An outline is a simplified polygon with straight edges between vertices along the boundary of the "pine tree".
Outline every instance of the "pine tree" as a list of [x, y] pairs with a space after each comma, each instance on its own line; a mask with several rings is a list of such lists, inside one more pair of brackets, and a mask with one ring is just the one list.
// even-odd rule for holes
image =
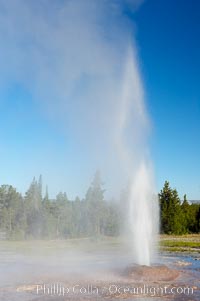
[[184, 224], [183, 222], [184, 218], [183, 213], [181, 209], [180, 198], [179, 199], [178, 193], [176, 189], [171, 189], [169, 184], [170, 183], [166, 181], [163, 188], [160, 193], [159, 196], [160, 205], [161, 223], [161, 232], [169, 234], [183, 234], [185, 231]]
[[40, 238], [40, 237], [42, 230], [42, 221], [43, 223], [42, 214], [42, 178], [40, 175], [39, 182], [36, 181], [35, 176], [33, 179], [28, 190], [27, 191], [25, 195], [25, 209], [27, 221], [27, 235], [36, 238]]
[[92, 182], [86, 194], [86, 195], [85, 199], [87, 208], [88, 224], [88, 231], [93, 235], [98, 236], [103, 233], [102, 232], [103, 217], [104, 205], [104, 194], [105, 190], [102, 187], [103, 184], [101, 178], [100, 171], [96, 171]]
[[183, 222], [184, 232], [187, 233], [189, 232], [190, 220], [190, 206], [187, 200], [187, 197], [185, 193], [183, 203], [182, 202], [181, 207], [183, 215]]

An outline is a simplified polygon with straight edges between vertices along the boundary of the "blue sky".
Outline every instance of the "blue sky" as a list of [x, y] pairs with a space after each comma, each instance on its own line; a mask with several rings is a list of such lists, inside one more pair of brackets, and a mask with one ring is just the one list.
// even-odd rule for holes
[[198, 0], [188, 1], [175, 0], [129, 1], [84, 1], [56, 1], [49, 6], [49, 2], [44, 0], [37, 4], [21, 0], [14, 2], [1, 0], [0, 5], [0, 176], [0, 184], [10, 183], [21, 192], [25, 192], [34, 176], [43, 175], [44, 183], [49, 185], [50, 195], [54, 196], [59, 190], [66, 191], [71, 199], [77, 195], [83, 197], [96, 169], [102, 166], [102, 176], [105, 182], [106, 189], [112, 191], [115, 184], [120, 182], [120, 177], [115, 181], [111, 179], [116, 173], [116, 165], [120, 165], [114, 155], [109, 141], [113, 133], [112, 123], [116, 122], [115, 109], [116, 105], [115, 94], [119, 89], [118, 84], [126, 54], [126, 47], [130, 38], [137, 49], [138, 63], [143, 84], [148, 111], [152, 124], [150, 147], [154, 166], [157, 190], [161, 189], [165, 180], [169, 180], [172, 186], [177, 188], [181, 197], [186, 192], [189, 199], [200, 199], [200, 141], [199, 137], [200, 127], [200, 94], [199, 81], [200, 59], [200, 4]]
[[165, 179], [169, 180], [173, 186], [177, 188], [180, 193], [187, 193], [189, 198], [194, 199], [200, 199], [200, 142], [199, 138], [200, 128], [200, 94], [199, 81], [200, 59], [199, 51], [200, 49], [200, 5], [199, 1], [179, 1], [146, 1], [135, 16], [135, 21], [137, 25], [137, 39], [140, 51], [140, 57], [142, 61], [143, 73], [145, 80], [146, 92], [148, 96], [148, 103], [154, 125], [153, 144], [153, 155], [156, 171], [156, 177], [159, 188]]

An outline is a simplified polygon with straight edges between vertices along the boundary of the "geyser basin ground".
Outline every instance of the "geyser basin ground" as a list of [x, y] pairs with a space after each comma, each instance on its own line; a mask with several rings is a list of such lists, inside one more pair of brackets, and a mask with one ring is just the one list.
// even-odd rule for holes
[[171, 281], [176, 279], [179, 275], [179, 271], [170, 268], [165, 265], [158, 265], [152, 266], [138, 265], [136, 266], [131, 266], [126, 268], [124, 272], [124, 276], [126, 276], [136, 281]]
[[[155, 296], [156, 300], [200, 300], [199, 282], [200, 276], [200, 260], [195, 260], [200, 258], [196, 253], [193, 258], [190, 254], [186, 257], [174, 255], [170, 256], [162, 254], [160, 262], [160, 271], [158, 271], [158, 266], [152, 267], [137, 267], [132, 265], [133, 260], [132, 255], [124, 245], [112, 239], [95, 243], [85, 240], [80, 241], [76, 240], [69, 242], [62, 241], [42, 242], [0, 242], [0, 300], [5, 301], [44, 301], [49, 300], [53, 301], [76, 300], [138, 300], [152, 300]], [[64, 296], [56, 294], [50, 296], [42, 290], [42, 285], [50, 286], [58, 283], [69, 289], [69, 293]], [[178, 271], [179, 275], [176, 279], [170, 280], [161, 280], [161, 276], [165, 273], [166, 269]], [[188, 295], [170, 293], [172, 288], [181, 290], [188, 287], [193, 288], [194, 293]], [[165, 287], [167, 287], [166, 295], [161, 294]], [[37, 293], [37, 285], [40, 285], [39, 295]], [[167, 268], [161, 268], [164, 264]], [[147, 281], [146, 275], [150, 278]], [[128, 274], [126, 269], [130, 269]]]

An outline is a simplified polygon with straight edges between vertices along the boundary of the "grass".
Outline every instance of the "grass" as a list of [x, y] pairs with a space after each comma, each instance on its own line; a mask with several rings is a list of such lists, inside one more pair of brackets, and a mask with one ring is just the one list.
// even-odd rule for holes
[[69, 239], [63, 240], [38, 240], [16, 241], [0, 241], [0, 252], [5, 252], [7, 251], [16, 253], [20, 253], [26, 255], [46, 255], [57, 254], [61, 254], [67, 251], [82, 251], [88, 253], [94, 252], [99, 250], [103, 251], [114, 250], [120, 249], [123, 245], [119, 238], [107, 237], [98, 238], [100, 239], [88, 238]]
[[165, 235], [161, 235], [159, 244], [161, 251], [181, 252], [196, 252], [200, 253], [200, 235], [198, 234], [194, 235], [185, 235], [181, 236]]
[[[99, 239], [89, 238], [70, 239], [64, 240], [50, 240], [28, 241], [0, 241], [0, 252], [8, 251], [26, 254], [49, 255], [56, 253], [61, 254], [67, 250], [69, 251], [78, 250], [90, 253], [98, 250], [103, 252], [110, 251], [122, 251], [126, 250], [126, 242], [116, 237], [100, 237]], [[200, 253], [200, 234], [192, 235], [174, 236], [176, 235], [161, 235], [160, 237], [159, 246], [161, 251], [178, 252], [196, 252]]]
[[183, 247], [196, 248], [200, 248], [200, 242], [183, 241], [178, 241], [168, 240], [164, 240], [166, 241], [161, 241], [160, 244], [161, 246], [168, 247]]

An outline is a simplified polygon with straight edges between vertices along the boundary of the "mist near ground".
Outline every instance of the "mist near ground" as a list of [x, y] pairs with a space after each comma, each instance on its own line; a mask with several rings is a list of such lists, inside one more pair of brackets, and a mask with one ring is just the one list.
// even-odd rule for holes
[[73, 239], [66, 241], [59, 240], [55, 241], [45, 241], [1, 242], [0, 247], [1, 262], [0, 265], [0, 287], [13, 287], [17, 285], [28, 284], [52, 283], [65, 281], [74, 282], [85, 279], [88, 281], [99, 280], [113, 280], [118, 278], [119, 271], [132, 262], [132, 256], [127, 244], [121, 239], [117, 239], [109, 238], [96, 241], [94, 239], [86, 238], [84, 239]]

